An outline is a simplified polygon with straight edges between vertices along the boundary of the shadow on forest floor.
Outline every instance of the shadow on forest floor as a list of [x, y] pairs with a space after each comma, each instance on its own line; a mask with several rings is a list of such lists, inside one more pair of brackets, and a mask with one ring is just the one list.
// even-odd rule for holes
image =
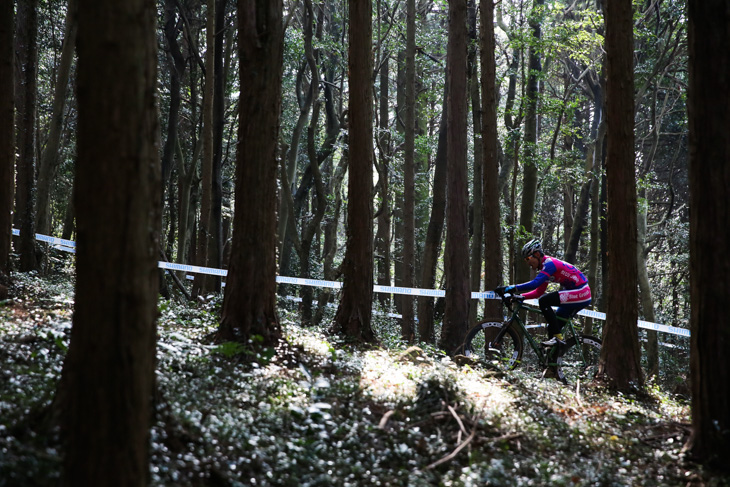
[[[680, 452], [689, 432], [689, 402], [654, 387], [643, 397], [616, 395], [588, 384], [564, 386], [555, 381], [520, 371], [500, 376], [475, 366], [459, 365], [431, 347], [405, 349], [403, 345], [364, 351], [346, 347], [317, 328], [301, 328], [294, 312], [280, 311], [286, 339], [278, 348], [254, 354], [232, 343], [210, 345], [204, 338], [215, 329], [219, 300], [203, 305], [160, 303], [156, 418], [151, 433], [151, 486], [243, 485], [298, 486], [424, 485], [567, 486], [730, 486], [730, 479], [685, 461]], [[73, 295], [72, 278], [64, 273], [45, 278], [17, 274], [8, 299], [0, 303], [0, 364], [0, 486], [57, 485], [62, 449], [49, 412], [70, 335]]]

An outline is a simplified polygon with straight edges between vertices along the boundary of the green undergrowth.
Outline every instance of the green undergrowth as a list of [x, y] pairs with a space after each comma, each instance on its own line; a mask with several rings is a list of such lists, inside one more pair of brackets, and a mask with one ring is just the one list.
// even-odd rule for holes
[[[519, 371], [502, 375], [475, 366], [459, 365], [431, 346], [409, 347], [397, 340], [397, 325], [388, 319], [375, 320], [383, 346], [367, 349], [349, 347], [319, 328], [302, 328], [295, 311], [280, 310], [285, 339], [274, 349], [230, 343], [213, 343], [209, 338], [216, 328], [220, 302], [216, 297], [206, 304], [186, 305], [160, 301], [156, 411], [151, 437], [151, 486], [421, 486], [583, 486], [728, 485], [728, 479], [686, 461], [680, 453], [689, 432], [689, 403], [651, 385], [642, 397], [615, 394], [593, 384], [563, 384]], [[0, 387], [0, 486], [58, 484], [61, 449], [55, 425], [53, 399], [69, 339], [73, 301], [71, 277], [60, 275], [48, 278], [16, 274], [11, 298], [0, 305], [0, 360], [3, 366]]]

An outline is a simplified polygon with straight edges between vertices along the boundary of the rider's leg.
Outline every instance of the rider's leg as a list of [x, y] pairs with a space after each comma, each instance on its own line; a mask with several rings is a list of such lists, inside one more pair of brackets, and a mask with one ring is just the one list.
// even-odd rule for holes
[[553, 306], [560, 306], [560, 298], [559, 291], [555, 291], [544, 295], [539, 299], [538, 303], [541, 310], [546, 319], [548, 326], [547, 330], [548, 338], [551, 338], [560, 332], [563, 326], [564, 322], [558, 319], [554, 310], [553, 311]]

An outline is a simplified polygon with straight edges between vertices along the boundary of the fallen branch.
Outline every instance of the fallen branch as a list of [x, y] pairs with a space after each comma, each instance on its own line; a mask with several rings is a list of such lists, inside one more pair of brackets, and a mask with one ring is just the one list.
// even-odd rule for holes
[[382, 430], [383, 429], [384, 429], [391, 415], [392, 416], [393, 415], [395, 411], [393, 410], [388, 410], [382, 417], [379, 423], [378, 428]]
[[456, 449], [446, 456], [432, 463], [426, 467], [427, 471], [449, 461], [452, 459], [472, 441], [475, 436], [476, 432], [476, 427], [466, 439], [465, 441], [458, 445]]
[[449, 410], [452, 415], [456, 420], [460, 428], [461, 432], [465, 435], [467, 434], [466, 430], [462, 421], [454, 409], [451, 405], [447, 405], [448, 410]]

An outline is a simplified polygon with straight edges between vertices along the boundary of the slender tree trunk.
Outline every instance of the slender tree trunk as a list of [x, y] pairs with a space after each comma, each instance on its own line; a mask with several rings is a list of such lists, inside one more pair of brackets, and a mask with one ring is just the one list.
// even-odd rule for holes
[[[341, 191], [341, 187], [347, 168], [347, 154], [344, 153], [330, 181], [329, 188], [327, 194], [334, 196], [332, 216], [326, 219], [324, 231], [323, 260], [324, 280], [335, 280], [337, 276], [337, 270], [334, 266], [334, 260], [337, 249], [337, 237], [342, 200]], [[313, 322], [318, 325], [322, 321], [326, 307], [332, 297], [332, 291], [328, 288], [323, 288], [318, 297], [318, 305]]]
[[0, 273], [8, 274], [10, 270], [10, 256], [12, 245], [12, 216], [15, 176], [15, 155], [13, 134], [14, 124], [14, 62], [13, 41], [14, 13], [13, 2], [1, 2], [0, 7]]
[[[447, 141], [448, 123], [447, 119], [448, 105], [448, 87], [445, 87], [444, 100], [439, 131], [437, 149], [435, 159], [431, 215], [427, 229], [422, 261], [420, 287], [426, 289], [433, 289], [436, 284], [436, 273], [442, 242], [446, 208], [447, 151]], [[420, 340], [429, 343], [434, 343], [434, 298], [422, 296], [418, 297], [418, 323]]]
[[449, 87], [447, 147], [448, 160], [447, 193], [447, 232], [445, 256], [446, 295], [444, 322], [439, 347], [451, 354], [460, 346], [466, 333], [470, 300], [469, 279], [468, 221], [468, 192], [466, 151], [467, 113], [467, 11], [466, 0], [455, 0], [449, 3], [449, 38], [447, 52], [447, 83]]
[[233, 241], [219, 333], [219, 339], [236, 341], [246, 344], [254, 334], [263, 337], [262, 346], [272, 346], [279, 342], [281, 332], [276, 307], [276, 189], [277, 151], [283, 63], [283, 36], [282, 13], [283, 5], [281, 0], [238, 0], [239, 43], [239, 74], [242, 87], [247, 87], [241, 92], [240, 105], [235, 190], [236, 200], [233, 224]]
[[[404, 161], [403, 222], [403, 251], [402, 255], [403, 283], [404, 287], [414, 287], [415, 261], [415, 135], [416, 128], [415, 86], [415, 0], [407, 0], [405, 71], [405, 146]], [[412, 296], [406, 294], [402, 299], [402, 311], [401, 336], [407, 342], [413, 342], [415, 338], [414, 311], [414, 301]]]
[[372, 119], [372, 78], [373, 68], [372, 49], [371, 0], [349, 0], [350, 17], [349, 32], [350, 37], [348, 62], [349, 72], [349, 145], [348, 218], [346, 251], [343, 263], [343, 290], [332, 331], [358, 343], [375, 341], [375, 335], [371, 326], [373, 286], [373, 234], [372, 169], [373, 162]]
[[16, 67], [16, 75], [17, 149], [18, 153], [16, 181], [15, 222], [21, 233], [16, 246], [20, 258], [20, 272], [35, 270], [38, 266], [36, 254], [34, 212], [35, 196], [35, 147], [37, 80], [37, 60], [38, 0], [19, 0], [17, 10], [16, 35], [16, 56], [18, 60]]
[[638, 306], [636, 250], [637, 242], [637, 197], [634, 164], [634, 102], [632, 0], [615, 0], [605, 4], [607, 68], [606, 94], [608, 137], [607, 162], [607, 187], [608, 209], [607, 231], [609, 264], [607, 296], [607, 320], [603, 335], [603, 346], [599, 363], [598, 377], [613, 388], [623, 391], [643, 389], [643, 377], [640, 362], [640, 349], [638, 339]]
[[[639, 292], [644, 319], [650, 322], [655, 322], [656, 320], [647, 264], [646, 243], [647, 219], [647, 209], [646, 204], [642, 204], [639, 208], [637, 222], [637, 261]], [[647, 360], [647, 376], [656, 378], [659, 374], [659, 360], [658, 339], [657, 332], [653, 330], [647, 330], [647, 340], [645, 345]]]
[[[196, 254], [198, 265], [203, 266], [208, 266], [211, 247], [214, 243], [213, 230], [211, 222], [213, 199], [214, 148], [213, 143], [213, 119], [215, 71], [214, 67], [215, 57], [215, 6], [216, 0], [207, 0], [206, 32], [205, 79], [203, 102], [203, 132], [202, 137], [203, 151], [201, 173], [201, 185], [202, 189], [198, 235], [198, 248]], [[204, 274], [196, 274], [193, 285], [193, 298], [213, 290], [213, 278]]]
[[[474, 153], [472, 191], [471, 245], [470, 266], [470, 291], [476, 291], [480, 289], [482, 270], [484, 228], [483, 213], [483, 181], [484, 160], [482, 138], [483, 133], [482, 124], [483, 114], [481, 104], [477, 54], [478, 50], [477, 31], [477, 10], [475, 0], [468, 1], [469, 32], [468, 65], [469, 73], [469, 89], [471, 101], [474, 139]], [[475, 323], [477, 317], [478, 301], [470, 300], [468, 324]]]
[[[528, 64], [528, 75], [526, 93], [523, 176], [522, 195], [519, 224], [521, 229], [524, 233], [522, 238], [518, 240], [518, 248], [532, 237], [534, 225], [533, 223], [538, 185], [537, 150], [538, 131], [537, 129], [539, 88], [538, 79], [541, 70], [540, 49], [539, 45], [541, 37], [541, 9], [544, 4], [544, 0], [535, 0], [534, 6], [529, 18], [531, 34]], [[521, 282], [529, 280], [530, 268], [520, 263], [516, 268], [516, 281]]]
[[[389, 53], [384, 53], [380, 69], [379, 130], [379, 160], [377, 164], [381, 199], [381, 208], [377, 220], [377, 231], [375, 241], [375, 247], [377, 274], [377, 284], [385, 286], [391, 286], [391, 258], [390, 247], [391, 227], [390, 180], [391, 176], [389, 171], [390, 155], [389, 113], [390, 109], [389, 90]], [[386, 293], [379, 293], [378, 298], [381, 306], [386, 307], [390, 305], [391, 295]]]
[[[304, 73], [308, 64], [304, 63], [298, 73], [296, 80], [296, 90], [299, 107], [299, 113], [297, 121], [292, 131], [291, 140], [286, 157], [287, 165], [280, 176], [286, 176], [288, 183], [286, 187], [282, 186], [282, 191], [292, 191], [296, 178], [296, 173], [299, 155], [299, 149], [302, 135], [309, 119], [312, 103], [313, 87], [311, 83], [308, 88], [304, 89], [305, 80]], [[288, 234], [290, 223], [289, 219], [293, 217], [294, 208], [287, 204], [288, 198], [282, 194], [280, 205], [278, 225], [280, 265], [280, 273], [288, 272], [289, 255], [291, 251], [291, 242], [292, 236]], [[304, 29], [304, 36], [311, 36], [311, 29]]]
[[[223, 268], [223, 247], [224, 241], [222, 208], [223, 210], [223, 142], [225, 123], [225, 114], [226, 100], [225, 96], [226, 80], [224, 69], [225, 60], [224, 43], [227, 29], [226, 20], [226, 8], [229, 0], [216, 0], [215, 15], [214, 66], [212, 121], [213, 135], [212, 133], [213, 158], [211, 188], [211, 212], [210, 229], [211, 239], [208, 250], [208, 266], [218, 268]], [[213, 287], [216, 292], [221, 292], [221, 277], [214, 277]]]
[[730, 250], [730, 214], [727, 197], [727, 188], [730, 183], [730, 140], [727, 133], [730, 128], [730, 94], [727, 89], [730, 78], [730, 65], [725, 55], [730, 49], [730, 11], [725, 0], [689, 0], [688, 5], [689, 29], [689, 104], [690, 160], [690, 203], [693, 209], [690, 224], [691, 357], [692, 395], [692, 434], [686, 448], [694, 458], [714, 468], [730, 471], [730, 357], [727, 350], [730, 339], [730, 310], [727, 305], [728, 283], [717, 276], [726, 276], [730, 270], [730, 261], [727, 257]]
[[100, 2], [96, 0], [81, 0], [79, 4], [78, 83], [79, 120], [76, 205], [78, 220], [75, 307], [69, 350], [64, 364], [59, 393], [65, 442], [62, 485], [108, 485], [111, 478], [116, 485], [146, 485], [149, 481], [149, 438], [152, 419], [155, 381], [155, 352], [158, 287], [158, 241], [161, 224], [161, 171], [159, 154], [156, 76], [157, 56], [155, 3], [150, 0], [127, 0], [123, 2]]
[[[491, 290], [502, 284], [503, 265], [499, 197], [499, 164], [497, 122], [495, 43], [494, 32], [494, 0], [480, 0], [481, 24], [481, 80], [483, 104], [482, 120], [483, 162], [483, 177], [484, 255], [485, 266], [484, 277], [485, 289]], [[498, 320], [501, 316], [501, 303], [497, 300], [486, 300], [484, 318]]]
[[55, 176], [59, 161], [59, 153], [64, 111], [75, 45], [77, 26], [77, 0], [70, 0], [68, 5], [64, 38], [55, 87], [48, 139], [42, 152], [38, 174], [36, 210], [36, 229], [38, 233], [51, 235], [50, 197], [52, 182]]

